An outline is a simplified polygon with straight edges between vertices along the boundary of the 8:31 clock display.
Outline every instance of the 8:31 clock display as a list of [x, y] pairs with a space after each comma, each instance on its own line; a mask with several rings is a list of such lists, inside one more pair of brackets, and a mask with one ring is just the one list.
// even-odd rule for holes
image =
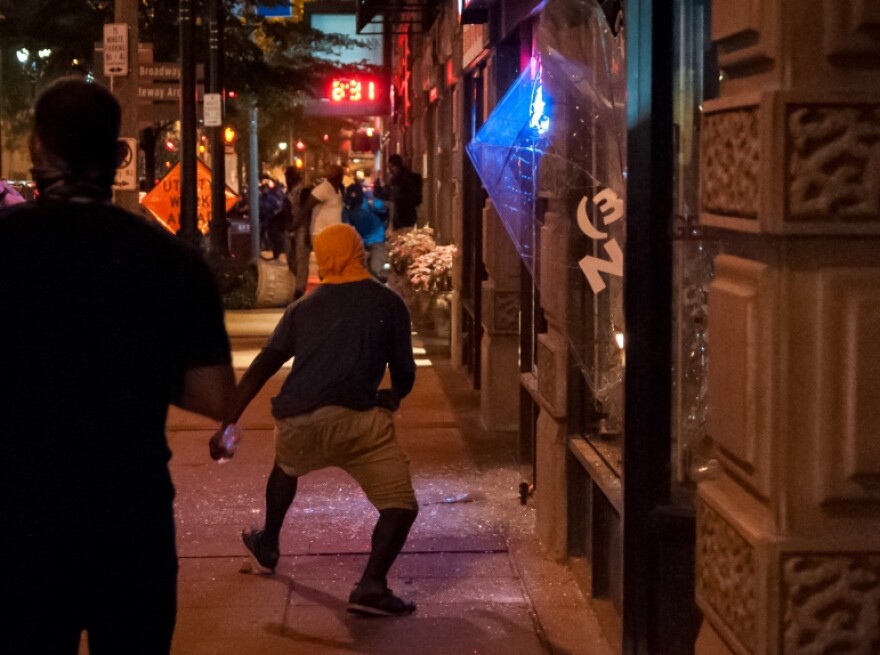
[[350, 103], [373, 102], [377, 99], [377, 93], [376, 82], [372, 80], [366, 80], [349, 77], [344, 78], [336, 78], [332, 79], [329, 89], [329, 101], [336, 103]]

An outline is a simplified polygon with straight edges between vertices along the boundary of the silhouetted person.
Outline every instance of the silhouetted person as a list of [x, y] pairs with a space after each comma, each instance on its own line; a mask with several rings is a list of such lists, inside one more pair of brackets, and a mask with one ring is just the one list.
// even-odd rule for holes
[[398, 154], [392, 154], [388, 160], [389, 178], [386, 191], [392, 204], [392, 217], [391, 226], [393, 230], [416, 226], [417, 221], [417, 207], [422, 203], [422, 177], [404, 165], [402, 157]]
[[0, 211], [0, 435], [3, 439], [2, 517], [9, 531], [0, 548], [0, 593], [3, 599], [0, 653], [76, 655], [83, 630], [87, 632], [91, 655], [130, 653], [155, 655], [169, 652], [176, 616], [177, 559], [165, 423], [169, 403], [218, 419], [235, 387], [221, 301], [210, 272], [200, 256], [157, 225], [111, 204], [111, 189], [119, 157], [120, 106], [107, 90], [79, 79], [65, 78], [49, 86], [36, 100], [30, 146], [39, 199]]
[[292, 166], [285, 168], [285, 176], [287, 187], [284, 210], [288, 237], [288, 248], [287, 252], [288, 266], [295, 279], [294, 300], [300, 298], [306, 292], [309, 272], [309, 260], [311, 249], [310, 226], [310, 214], [306, 213], [305, 203], [312, 188], [306, 185], [301, 174]]
[[329, 225], [341, 223], [343, 206], [343, 183], [344, 169], [338, 165], [331, 165], [327, 168], [325, 179], [314, 187], [304, 206], [303, 211], [306, 216], [311, 216], [310, 233], [312, 238]]
[[267, 176], [262, 179], [259, 188], [258, 208], [261, 233], [261, 239], [264, 249], [271, 250], [273, 259], [277, 260], [284, 251], [285, 230], [283, 209], [284, 205], [284, 193], [274, 179]]
[[[398, 597], [387, 586], [387, 573], [404, 545], [418, 510], [407, 458], [396, 440], [393, 417], [401, 399], [411, 391], [415, 378], [409, 312], [399, 295], [373, 279], [365, 267], [362, 241], [352, 226], [341, 224], [328, 226], [313, 238], [322, 284], [288, 308], [269, 340], [243, 376], [223, 426], [234, 423], [272, 375], [293, 356], [293, 366], [278, 395], [271, 401], [275, 422], [275, 462], [266, 486], [266, 516], [264, 530], [243, 530], [242, 539], [257, 572], [273, 572], [279, 559], [279, 538], [285, 515], [294, 499], [299, 477], [317, 469], [336, 465], [351, 474], [380, 514], [372, 536], [372, 549], [366, 568], [349, 598], [349, 611], [377, 615], [411, 614], [416, 606]], [[210, 441], [212, 458], [229, 456], [221, 444], [222, 428]], [[390, 371], [391, 389], [378, 389], [387, 366]]]
[[[343, 221], [356, 229], [364, 244], [366, 265], [376, 279], [384, 283], [387, 277], [384, 268], [387, 256], [387, 252], [385, 240], [386, 226], [380, 213], [374, 211], [372, 203], [366, 198], [362, 183], [356, 182], [347, 187], [345, 191], [345, 207], [343, 211]], [[373, 202], [382, 203], [380, 199]]]

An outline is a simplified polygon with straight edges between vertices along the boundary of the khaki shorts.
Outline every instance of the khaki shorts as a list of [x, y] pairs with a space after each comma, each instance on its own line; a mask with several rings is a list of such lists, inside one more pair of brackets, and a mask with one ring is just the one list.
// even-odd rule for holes
[[380, 510], [392, 508], [418, 509], [412, 485], [408, 459], [396, 441], [392, 412], [378, 408], [361, 412], [338, 406], [325, 406], [311, 413], [290, 418], [276, 420], [275, 435], [276, 463], [287, 475], [301, 476], [311, 471], [333, 466], [343, 469], [355, 479], [373, 505]]

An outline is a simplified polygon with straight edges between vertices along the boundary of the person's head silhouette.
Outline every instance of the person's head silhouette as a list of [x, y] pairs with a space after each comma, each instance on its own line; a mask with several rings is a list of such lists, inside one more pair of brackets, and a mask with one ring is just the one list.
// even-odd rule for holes
[[106, 198], [110, 196], [116, 169], [121, 157], [119, 135], [121, 120], [120, 105], [110, 92], [102, 87], [79, 78], [65, 77], [50, 84], [36, 99], [30, 144], [33, 166], [32, 173], [41, 194]]

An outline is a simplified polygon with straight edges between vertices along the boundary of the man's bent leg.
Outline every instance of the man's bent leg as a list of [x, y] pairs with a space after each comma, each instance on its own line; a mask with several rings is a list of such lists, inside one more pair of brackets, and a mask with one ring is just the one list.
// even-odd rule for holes
[[264, 530], [242, 530], [242, 541], [251, 560], [253, 572], [264, 574], [273, 573], [280, 556], [279, 546], [280, 534], [286, 514], [296, 495], [298, 478], [287, 474], [276, 463], [268, 479], [266, 489], [266, 520]]
[[414, 509], [391, 508], [380, 510], [380, 515], [373, 532], [371, 543], [371, 553], [362, 577], [358, 585], [365, 590], [379, 592], [387, 588], [387, 574], [404, 546], [411, 527], [415, 520], [418, 512]]
[[362, 412], [351, 427], [358, 433], [359, 452], [355, 457], [339, 462], [340, 466], [352, 475], [380, 514], [372, 536], [371, 553], [362, 578], [350, 595], [348, 608], [351, 612], [374, 615], [395, 616], [410, 614], [415, 610], [415, 605], [394, 595], [387, 586], [387, 574], [403, 547], [418, 512], [418, 505], [413, 491], [408, 459], [397, 442], [391, 413], [377, 408], [369, 412]]
[[287, 475], [276, 463], [267, 481], [266, 492], [266, 520], [264, 533], [267, 547], [278, 551], [280, 534], [286, 514], [290, 507], [296, 495], [298, 483], [298, 477]]

